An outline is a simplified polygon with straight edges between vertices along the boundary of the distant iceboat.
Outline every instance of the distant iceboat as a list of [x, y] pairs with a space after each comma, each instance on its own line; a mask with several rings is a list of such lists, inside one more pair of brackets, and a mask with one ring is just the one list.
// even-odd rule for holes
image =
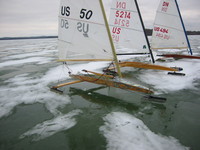
[[[116, 49], [127, 49], [127, 52], [123, 53], [118, 53], [117, 55], [145, 55], [149, 54], [153, 63], [155, 62], [154, 59], [147, 36], [145, 30], [143, 22], [138, 5], [137, 0], [113, 0], [112, 3], [110, 11], [109, 23], [110, 29], [114, 44]], [[131, 67], [147, 69], [163, 70], [168, 71], [177, 71], [176, 69], [162, 66], [140, 62], [121, 62], [119, 63], [120, 67]]]
[[171, 54], [163, 54], [158, 56], [181, 58], [200, 59], [200, 57], [198, 56], [192, 56], [193, 53], [190, 44], [186, 31], [182, 17], [180, 11], [177, 1], [178, 0], [161, 0], [157, 10], [156, 17], [154, 22], [153, 33], [152, 32], [151, 49], [154, 50], [161, 50], [168, 49], [171, 53], [175, 49], [182, 50], [187, 49], [190, 54], [191, 55], [182, 55], [173, 53]]

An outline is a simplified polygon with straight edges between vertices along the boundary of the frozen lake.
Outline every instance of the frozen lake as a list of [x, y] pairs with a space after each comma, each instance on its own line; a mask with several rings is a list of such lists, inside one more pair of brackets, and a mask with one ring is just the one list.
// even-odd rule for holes
[[[154, 103], [143, 100], [144, 93], [131, 92], [113, 88], [103, 87], [98, 85], [87, 83], [80, 83], [62, 88], [64, 93], [60, 94], [50, 91], [50, 87], [64, 81], [71, 81], [68, 72], [76, 73], [82, 69], [86, 69], [94, 71], [99, 71], [108, 64], [100, 62], [77, 64], [66, 66], [61, 63], [57, 62], [57, 39], [32, 39], [30, 40], [10, 40], [0, 41], [0, 145], [0, 149], [4, 150], [12, 149], [16, 150], [29, 149], [45, 150], [43, 149], [53, 150], [57, 149], [62, 150], [124, 150], [185, 150], [189, 149], [196, 150], [200, 150], [200, 122], [199, 118], [200, 112], [200, 60], [184, 59], [174, 61], [160, 62], [156, 62], [156, 64], [166, 66], [178, 66], [183, 68], [187, 76], [168, 76], [167, 72], [161, 71], [138, 69], [131, 68], [122, 70], [127, 77], [127, 82], [133, 82], [142, 85], [155, 91], [157, 95], [168, 98], [165, 104]], [[189, 36], [193, 50], [195, 55], [200, 55], [200, 36]], [[120, 57], [125, 60], [128, 57]]]

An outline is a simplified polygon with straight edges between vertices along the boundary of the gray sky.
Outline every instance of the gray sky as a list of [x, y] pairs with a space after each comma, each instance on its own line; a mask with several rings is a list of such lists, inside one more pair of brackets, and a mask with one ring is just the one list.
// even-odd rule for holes
[[[4, 37], [27, 36], [50, 35], [57, 35], [58, 13], [59, 4], [60, 0], [0, 0], [0, 37]], [[187, 30], [200, 30], [200, 12], [199, 8], [200, 4], [200, 0], [178, 0], [179, 6], [181, 10], [182, 16]], [[160, 0], [138, 0], [139, 5], [142, 15], [146, 28], [152, 28], [153, 22], [158, 5]], [[110, 0], [104, 0], [105, 4], [105, 8], [109, 8]]]

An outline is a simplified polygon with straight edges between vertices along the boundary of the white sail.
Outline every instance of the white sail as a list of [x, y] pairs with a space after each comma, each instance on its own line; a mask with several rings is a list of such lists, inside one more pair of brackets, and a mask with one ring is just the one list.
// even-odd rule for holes
[[184, 34], [184, 29], [181, 20], [181, 16], [179, 15], [178, 8], [177, 8], [175, 0], [161, 0], [158, 8], [154, 24], [153, 32], [152, 36], [151, 47], [153, 49], [186, 49], [189, 47], [188, 46], [185, 33]]
[[109, 23], [110, 29], [115, 47], [118, 49], [127, 49], [130, 54], [130, 52], [135, 53], [149, 53], [149, 51], [147, 41], [145, 37], [144, 30], [142, 26], [141, 20], [134, 0], [113, 0], [112, 3], [110, 14]]
[[58, 45], [59, 53], [59, 57], [60, 61], [77, 60], [89, 60], [94, 59], [113, 60], [112, 50], [109, 38], [101, 8], [99, 0], [61, 0], [59, 12], [59, 29], [58, 38], [59, 42]]

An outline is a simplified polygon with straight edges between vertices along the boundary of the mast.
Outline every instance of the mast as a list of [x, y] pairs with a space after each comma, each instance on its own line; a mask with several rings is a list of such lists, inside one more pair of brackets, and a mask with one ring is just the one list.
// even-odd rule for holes
[[105, 12], [102, 0], [99, 0], [100, 6], [102, 10], [102, 13], [104, 18], [105, 24], [107, 31], [110, 43], [112, 50], [113, 55], [115, 63], [119, 77], [121, 78], [122, 76], [119, 65], [117, 57], [115, 50], [115, 49], [111, 35], [108, 23]]
[[177, 1], [178, 0], [175, 0], [175, 2], [179, 15], [182, 25], [185, 35], [187, 42], [190, 54], [193, 55], [190, 43], [188, 38], [184, 24], [180, 11]]
[[148, 47], [151, 57], [153, 63], [155, 63], [155, 62], [152, 51], [150, 47], [150, 44], [146, 33], [144, 25], [140, 11], [137, 1], [138, 0], [135, 0], [136, 7], [138, 12], [139, 16], [142, 26], [144, 33], [145, 37]]

